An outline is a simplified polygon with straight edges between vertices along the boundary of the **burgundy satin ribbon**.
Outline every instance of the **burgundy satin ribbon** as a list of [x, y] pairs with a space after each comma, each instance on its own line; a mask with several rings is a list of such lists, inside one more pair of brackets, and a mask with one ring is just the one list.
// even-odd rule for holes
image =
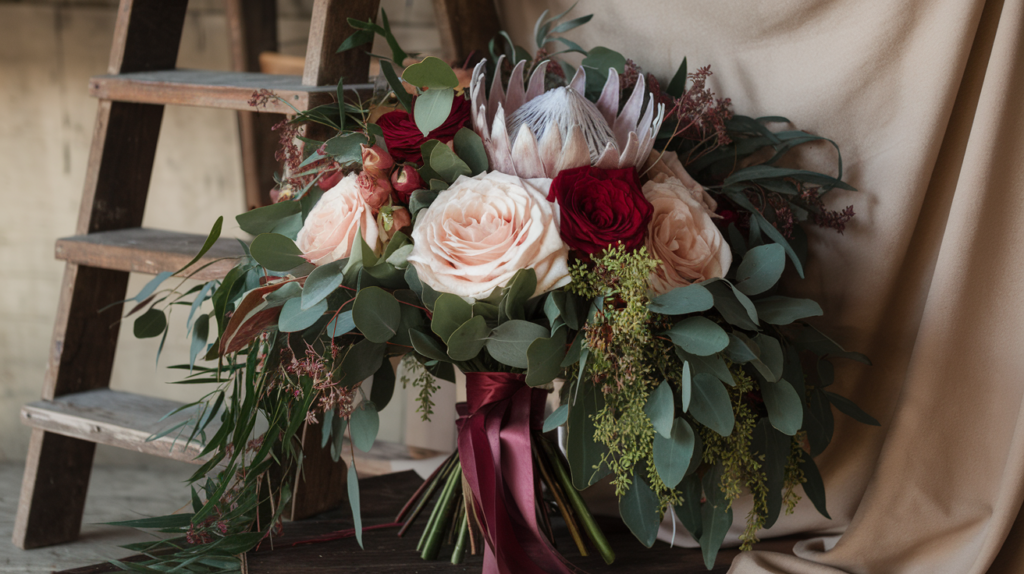
[[463, 473], [472, 493], [479, 521], [483, 527], [486, 544], [482, 574], [567, 574], [575, 571], [553, 547], [540, 530], [537, 520], [535, 494], [538, 484], [534, 475], [531, 445], [531, 428], [538, 429], [542, 426], [546, 391], [529, 388], [522, 374], [473, 372], [467, 374], [467, 403], [459, 404], [458, 447]]

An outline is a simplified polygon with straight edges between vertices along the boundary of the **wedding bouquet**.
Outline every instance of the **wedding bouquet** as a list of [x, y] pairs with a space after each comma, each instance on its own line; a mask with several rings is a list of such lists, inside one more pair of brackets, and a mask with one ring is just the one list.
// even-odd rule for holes
[[[733, 519], [731, 503], [747, 490], [754, 501], [742, 539], [744, 549], [798, 501], [798, 485], [826, 518], [824, 487], [813, 458], [829, 444], [833, 431], [833, 407], [865, 423], [878, 424], [851, 402], [830, 391], [833, 358], [868, 360], [844, 349], [804, 320], [823, 314], [816, 302], [785, 296], [779, 282], [787, 268], [802, 278], [807, 255], [806, 223], [842, 231], [853, 210], [830, 211], [822, 200], [831, 189], [846, 189], [839, 158], [835, 176], [789, 167], [786, 154], [796, 146], [830, 140], [788, 127], [785, 117], [739, 117], [708, 88], [709, 68], [688, 72], [686, 61], [665, 85], [618, 52], [600, 47], [587, 50], [559, 35], [591, 19], [544, 16], [537, 22], [534, 55], [502, 35], [489, 51], [456, 68], [437, 58], [414, 58], [402, 51], [386, 24], [349, 20], [356, 31], [339, 50], [358, 49], [382, 34], [392, 50], [372, 98], [356, 102], [338, 85], [339, 102], [299, 113], [280, 125], [284, 171], [270, 205], [237, 216], [241, 229], [255, 236], [236, 266], [222, 279], [195, 287], [187, 321], [193, 341], [186, 382], [212, 383], [215, 389], [199, 402], [186, 439], [205, 441], [206, 464], [194, 474], [193, 513], [137, 522], [183, 536], [143, 547], [174, 549], [158, 561], [221, 567], [274, 531], [300, 459], [299, 432], [304, 422], [323, 424], [322, 443], [338, 459], [347, 434], [354, 448], [369, 451], [397, 382], [390, 358], [403, 356], [429, 416], [432, 390], [466, 372], [468, 403], [460, 409], [458, 452], [431, 477], [407, 508], [410, 522], [436, 492], [438, 499], [421, 543], [426, 558], [437, 558], [441, 532], [456, 533], [455, 563], [460, 560], [468, 537], [484, 550], [486, 572], [568, 572], [565, 561], [553, 549], [545, 494], [553, 498], [583, 552], [588, 539], [608, 562], [615, 557], [577, 493], [609, 475], [624, 522], [645, 546], [653, 545], [663, 516], [674, 514], [699, 543], [709, 569]], [[139, 296], [138, 335], [166, 334], [166, 313], [182, 296], [156, 296], [160, 275]], [[361, 545], [360, 494], [354, 463], [349, 466], [348, 493]], [[561, 406], [544, 419], [544, 400], [557, 380]], [[564, 455], [540, 433], [565, 426]], [[317, 123], [332, 134], [315, 140], [299, 127]], [[560, 59], [571, 52], [583, 57], [577, 68]], [[263, 90], [252, 97], [256, 106], [276, 96]], [[203, 249], [208, 249], [221, 233], [219, 220]]]

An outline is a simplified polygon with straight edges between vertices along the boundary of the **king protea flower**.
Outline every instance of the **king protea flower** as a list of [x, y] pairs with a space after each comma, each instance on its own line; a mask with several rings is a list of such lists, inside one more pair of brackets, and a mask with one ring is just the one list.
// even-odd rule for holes
[[[499, 73], [495, 74], [488, 100], [484, 102], [485, 62], [481, 61], [473, 71], [470, 87], [473, 128], [483, 140], [492, 170], [527, 178], [545, 177], [552, 178], [561, 170], [589, 165], [606, 169], [633, 167], [643, 164], [650, 153], [664, 117], [664, 104], [655, 104], [654, 95], [649, 95], [648, 104], [643, 112], [645, 82], [641, 76], [623, 108], [619, 113], [619, 74], [610, 68], [608, 79], [596, 104], [585, 98], [586, 73], [581, 66], [568, 86], [544, 91], [545, 65], [538, 65], [524, 90], [524, 61], [520, 61], [513, 69], [507, 93], [503, 89]], [[501, 70], [505, 58], [500, 56], [496, 69]]]

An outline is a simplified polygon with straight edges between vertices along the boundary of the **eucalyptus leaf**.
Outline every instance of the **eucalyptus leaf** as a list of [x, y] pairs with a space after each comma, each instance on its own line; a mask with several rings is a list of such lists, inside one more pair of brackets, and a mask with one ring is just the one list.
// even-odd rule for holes
[[668, 438], [658, 434], [653, 438], [653, 458], [658, 475], [668, 488], [675, 488], [684, 477], [692, 459], [695, 443], [693, 430], [684, 418], [675, 418]]
[[788, 325], [797, 320], [815, 316], [819, 316], [823, 314], [821, 307], [814, 301], [809, 299], [802, 299], [780, 296], [765, 297], [755, 302], [758, 315], [763, 322], [775, 325]]
[[390, 402], [394, 394], [396, 378], [394, 369], [390, 361], [383, 360], [380, 367], [374, 374], [370, 394], [370, 401], [375, 406], [378, 411], [383, 410]]
[[361, 132], [345, 132], [326, 141], [324, 149], [326, 155], [330, 157], [337, 163], [343, 166], [349, 166], [357, 164], [361, 165], [362, 157], [362, 150], [361, 145], [367, 145], [369, 142], [368, 138]]
[[648, 306], [650, 311], [667, 315], [680, 315], [705, 311], [713, 307], [714, 301], [712, 294], [703, 286], [699, 284], [693, 284], [686, 286], [678, 287], [667, 293], [653, 298]]
[[470, 361], [478, 355], [486, 343], [490, 330], [484, 317], [476, 315], [453, 331], [448, 340], [448, 354], [454, 361]]
[[394, 295], [378, 287], [368, 287], [359, 291], [355, 299], [352, 310], [352, 318], [356, 326], [365, 337], [371, 341], [378, 343], [384, 343], [390, 340], [397, 334], [401, 319], [401, 312], [400, 305]]
[[344, 276], [343, 270], [348, 261], [343, 259], [318, 266], [309, 274], [302, 288], [301, 301], [301, 308], [306, 311], [325, 299], [341, 285]]
[[835, 393], [824, 391], [824, 394], [828, 399], [839, 411], [864, 424], [874, 426], [881, 426], [877, 420], [866, 413], [852, 401]]
[[831, 519], [826, 507], [826, 495], [824, 483], [816, 464], [812, 457], [804, 456], [800, 465], [806, 480], [802, 485], [805, 493], [811, 501], [820, 514], [826, 518]]
[[684, 319], [676, 323], [667, 333], [669, 337], [674, 343], [690, 353], [701, 356], [711, 355], [725, 349], [729, 342], [729, 336], [720, 326], [703, 316], [696, 316]]
[[209, 327], [209, 315], [204, 314], [199, 316], [196, 320], [193, 331], [193, 335], [190, 347], [190, 357], [189, 364], [190, 368], [194, 366], [197, 357], [202, 353], [206, 351], [208, 339]]
[[425, 138], [431, 132], [442, 125], [449, 117], [454, 99], [454, 90], [450, 88], [434, 88], [428, 90], [419, 96], [414, 102], [413, 113], [415, 124]]
[[542, 432], [547, 433], [566, 423], [568, 419], [569, 411], [569, 404], [562, 404], [553, 411], [545, 420], [543, 425]]
[[437, 88], [456, 88], [459, 84], [459, 80], [451, 66], [439, 58], [430, 56], [406, 68], [402, 76], [403, 80], [416, 87]]
[[575, 402], [570, 403], [567, 424], [566, 453], [571, 473], [573, 485], [577, 490], [583, 490], [592, 485], [611, 472], [610, 468], [601, 462], [603, 456], [607, 455], [607, 447], [594, 439], [595, 427], [593, 415], [601, 411], [605, 405], [604, 395], [596, 386], [588, 381], [578, 381]]
[[374, 342], [365, 338], [351, 347], [345, 354], [336, 372], [340, 376], [339, 385], [345, 388], [351, 388], [370, 377], [379, 369], [384, 360], [384, 352], [387, 344]]
[[347, 487], [349, 502], [353, 517], [354, 528], [357, 541], [361, 548], [363, 548], [362, 533], [362, 524], [360, 504], [360, 497], [358, 479], [355, 464], [349, 464], [347, 474]]
[[297, 201], [282, 201], [277, 203], [254, 209], [236, 216], [236, 220], [242, 230], [254, 236], [259, 234], [272, 232], [284, 219], [301, 213], [302, 209], [301, 203]]
[[780, 379], [776, 382], [763, 381], [761, 385], [762, 395], [771, 425], [780, 432], [789, 436], [793, 436], [802, 428], [803, 420], [803, 408], [801, 399], [792, 386], [784, 379]]
[[703, 476], [703, 485], [707, 500], [701, 507], [702, 531], [699, 541], [705, 565], [709, 570], [713, 569], [717, 554], [732, 523], [733, 519], [731, 506], [721, 489], [720, 484], [722, 472], [721, 462]]
[[702, 491], [700, 478], [695, 474], [688, 474], [677, 487], [683, 494], [683, 503], [674, 506], [676, 514], [684, 526], [695, 539], [699, 540], [702, 533], [701, 501]]
[[251, 255], [260, 265], [272, 271], [278, 271], [282, 272], [289, 271], [307, 262], [302, 256], [302, 252], [291, 239], [279, 234], [271, 233], [265, 233], [257, 236], [250, 245]]
[[657, 434], [667, 439], [672, 437], [673, 422], [675, 407], [671, 387], [667, 381], [663, 381], [648, 396], [644, 411], [650, 420]]
[[737, 297], [738, 291], [724, 281], [717, 281], [706, 286], [711, 292], [714, 298], [714, 306], [726, 321], [740, 328], [752, 331], [758, 330], [758, 323], [751, 320], [750, 313], [744, 306]]
[[791, 448], [792, 439], [774, 429], [767, 418], [762, 418], [755, 427], [751, 445], [753, 451], [758, 454], [764, 456], [762, 468], [765, 473], [767, 490], [767, 516], [765, 516], [765, 528], [771, 527], [777, 519], [781, 511], [782, 499], [782, 491], [784, 486], [785, 472]]
[[713, 376], [703, 373], [699, 373], [692, 379], [694, 395], [688, 412], [699, 422], [724, 437], [731, 434], [735, 424], [735, 419], [728, 393], [726, 389], [718, 379]]
[[340, 313], [329, 322], [327, 326], [327, 335], [333, 338], [344, 335], [350, 332], [355, 328], [355, 324], [352, 318], [352, 311], [348, 310]]
[[488, 171], [489, 164], [482, 139], [473, 130], [463, 127], [455, 134], [453, 142], [455, 152], [462, 161], [469, 167], [470, 171], [468, 175], [473, 176]]
[[692, 397], [692, 375], [689, 361], [684, 360], [684, 362], [681, 377], [681, 400], [682, 412], [687, 412], [689, 408]]
[[372, 448], [379, 430], [379, 416], [376, 407], [372, 401], [365, 401], [352, 411], [349, 421], [349, 427], [352, 441], [356, 448], [364, 452], [369, 452]]
[[301, 300], [297, 298], [287, 300], [282, 308], [278, 323], [278, 327], [281, 332], [295, 332], [302, 331], [308, 328], [318, 321], [324, 314], [327, 310], [328, 305], [326, 300], [322, 300], [311, 308], [304, 310], [301, 307]]
[[425, 158], [429, 163], [432, 170], [439, 175], [446, 184], [452, 184], [461, 176], [468, 176], [472, 174], [471, 168], [446, 145], [437, 145], [432, 148], [429, 158]]
[[133, 332], [136, 338], [151, 338], [159, 336], [167, 329], [167, 322], [165, 313], [161, 310], [151, 308], [134, 320], [133, 328]]
[[550, 338], [540, 338], [533, 341], [527, 349], [527, 358], [528, 368], [526, 378], [526, 384], [532, 387], [536, 387], [549, 383], [560, 375], [562, 371], [561, 364], [566, 352], [566, 345], [567, 329], [558, 329]]
[[457, 295], [445, 293], [439, 295], [433, 306], [433, 315], [430, 328], [447, 344], [450, 337], [456, 330], [471, 319], [473, 315], [473, 306]]
[[420, 354], [428, 358], [444, 362], [449, 362], [452, 360], [447, 354], [445, 347], [439, 342], [431, 336], [420, 329], [410, 329], [409, 333], [414, 349]]
[[656, 539], [661, 519], [659, 511], [660, 507], [660, 501], [639, 473], [634, 473], [631, 483], [627, 491], [619, 500], [619, 510], [623, 521], [634, 535], [645, 547], [650, 548]]
[[821, 390], [814, 389], [809, 392], [808, 399], [804, 404], [804, 430], [806, 430], [810, 447], [810, 454], [812, 457], [820, 455], [832, 440], [834, 429], [834, 416], [831, 409], [831, 404]]
[[736, 288], [747, 295], [757, 295], [773, 287], [779, 280], [785, 267], [786, 256], [784, 248], [780, 245], [772, 243], [755, 247], [747, 251], [737, 270], [736, 281]]
[[678, 357], [682, 360], [690, 363], [694, 376], [698, 373], [706, 373], [714, 376], [724, 383], [730, 386], [735, 386], [735, 382], [730, 371], [723, 360], [717, 355], [713, 355], [705, 357], [694, 355], [686, 352], [679, 347], [675, 347], [675, 351]]
[[525, 369], [529, 368], [527, 352], [530, 346], [536, 339], [549, 337], [549, 330], [538, 324], [522, 320], [511, 320], [500, 325], [493, 330], [486, 345], [487, 350], [494, 359], [503, 364], [511, 367]]

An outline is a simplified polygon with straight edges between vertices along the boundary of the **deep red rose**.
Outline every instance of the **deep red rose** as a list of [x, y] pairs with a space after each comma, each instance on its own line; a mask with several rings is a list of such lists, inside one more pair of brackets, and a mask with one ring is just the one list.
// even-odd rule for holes
[[548, 196], [549, 201], [557, 201], [560, 207], [560, 230], [563, 241], [571, 248], [589, 254], [598, 253], [621, 242], [627, 250], [633, 250], [643, 245], [646, 233], [654, 209], [644, 196], [635, 168], [608, 170], [585, 166], [577, 168], [563, 170], [553, 179]]
[[419, 174], [411, 164], [405, 164], [400, 166], [392, 172], [391, 181], [395, 199], [402, 204], [408, 205], [413, 192], [420, 189], [426, 189], [427, 185]]
[[378, 119], [377, 123], [382, 129], [389, 153], [396, 161], [422, 164], [422, 157], [420, 147], [424, 142], [433, 139], [446, 143], [452, 140], [458, 130], [465, 126], [469, 120], [470, 106], [469, 101], [464, 97], [455, 97], [448, 119], [443, 124], [424, 137], [416, 125], [412, 115], [403, 110], [396, 110], [385, 114]]

